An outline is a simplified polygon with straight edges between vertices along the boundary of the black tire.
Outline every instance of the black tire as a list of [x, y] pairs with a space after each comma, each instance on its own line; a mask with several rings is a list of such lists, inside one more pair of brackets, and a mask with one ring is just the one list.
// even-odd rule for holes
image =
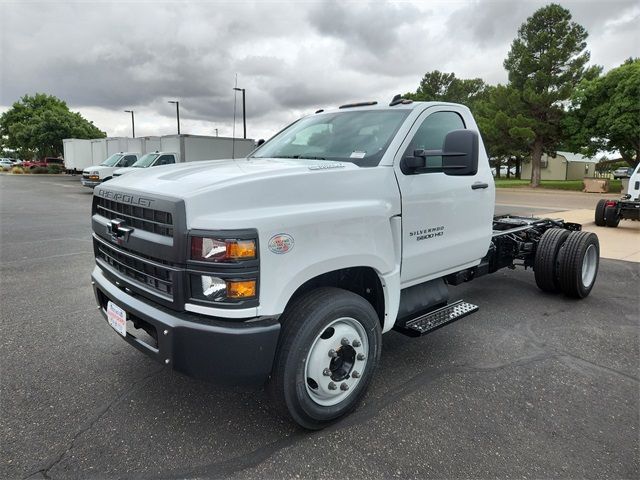
[[[576, 298], [584, 298], [588, 296], [596, 281], [599, 265], [599, 243], [598, 238], [594, 233], [581, 231], [571, 233], [560, 251], [558, 259], [560, 288], [565, 295]], [[588, 260], [585, 262], [586, 255], [593, 259], [593, 264]], [[589, 269], [590, 275], [587, 275], [585, 280], [585, 269]]]
[[[323, 428], [353, 410], [367, 389], [379, 361], [381, 349], [381, 330], [379, 318], [370, 303], [360, 296], [348, 291], [331, 287], [322, 287], [305, 294], [291, 304], [281, 317], [282, 327], [280, 340], [271, 376], [267, 384], [267, 390], [280, 413], [288, 416], [305, 429], [316, 430]], [[323, 406], [314, 401], [307, 389], [306, 366], [307, 358], [319, 336], [325, 335], [330, 324], [340, 318], [352, 319], [362, 326], [367, 338], [366, 364], [359, 377], [353, 376], [355, 383], [349, 395], [338, 403], [331, 406]], [[340, 339], [336, 339], [336, 349], [341, 350]], [[334, 341], [329, 337], [329, 343]]]
[[605, 208], [605, 223], [607, 227], [616, 228], [620, 221], [620, 219], [616, 211], [618, 209], [614, 206], [610, 206]]
[[598, 226], [605, 226], [605, 212], [606, 204], [608, 200], [604, 199], [600, 199], [602, 200], [599, 200], [596, 206], [595, 213], [595, 224]]
[[570, 232], [564, 229], [552, 228], [544, 232], [537, 247], [534, 263], [534, 271], [536, 284], [541, 290], [551, 293], [556, 293], [560, 291], [560, 285], [558, 279], [558, 270], [557, 265], [558, 253], [568, 237]]

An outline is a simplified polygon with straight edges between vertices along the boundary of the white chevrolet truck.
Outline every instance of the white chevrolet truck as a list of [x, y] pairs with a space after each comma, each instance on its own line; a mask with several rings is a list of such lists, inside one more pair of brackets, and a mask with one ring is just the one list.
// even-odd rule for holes
[[84, 169], [81, 181], [82, 185], [87, 187], [92, 188], [112, 178], [115, 170], [131, 166], [138, 161], [140, 154], [132, 152], [118, 152], [110, 156], [99, 165], [91, 166]]
[[446, 103], [413, 103], [396, 96], [390, 104], [360, 103], [318, 112], [294, 122], [243, 159], [155, 167], [95, 187], [91, 220], [96, 263], [92, 278], [98, 308], [116, 332], [137, 349], [184, 374], [226, 384], [265, 383], [277, 407], [305, 429], [320, 429], [352, 410], [367, 389], [380, 358], [383, 333], [393, 330], [412, 336], [422, 336], [476, 311], [478, 306], [450, 298], [450, 287], [506, 267], [532, 267], [539, 289], [578, 298], [586, 298], [595, 283], [599, 262], [598, 237], [560, 219], [503, 216], [494, 218], [494, 184], [485, 149], [468, 107]]

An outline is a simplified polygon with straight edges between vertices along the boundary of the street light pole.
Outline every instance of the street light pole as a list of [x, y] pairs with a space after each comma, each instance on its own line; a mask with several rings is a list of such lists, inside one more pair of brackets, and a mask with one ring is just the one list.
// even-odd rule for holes
[[242, 93], [243, 118], [243, 138], [245, 139], [247, 138], [246, 133], [246, 109], [245, 94], [245, 90], [244, 88], [240, 88], [234, 87], [235, 92], [236, 91], [241, 91]]
[[168, 101], [168, 103], [175, 104], [176, 106], [177, 127], [178, 135], [180, 134], [180, 125], [179, 106], [179, 101]]
[[132, 137], [135, 138], [135, 128], [134, 115], [134, 111], [132, 110], [126, 110], [123, 112], [130, 113], [131, 113], [132, 131]]

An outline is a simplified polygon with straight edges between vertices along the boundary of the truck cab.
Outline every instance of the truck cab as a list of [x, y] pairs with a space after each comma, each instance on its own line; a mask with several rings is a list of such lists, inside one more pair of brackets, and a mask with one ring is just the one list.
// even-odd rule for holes
[[178, 163], [179, 159], [179, 154], [172, 152], [163, 152], [155, 151], [157, 152], [148, 153], [142, 156], [134, 163], [130, 167], [119, 168], [113, 172], [113, 178], [118, 177], [122, 175], [142, 169], [156, 166], [169, 165]]
[[81, 181], [82, 185], [87, 187], [92, 188], [112, 178], [114, 171], [120, 168], [132, 166], [139, 158], [139, 153], [131, 152], [119, 152], [113, 154], [103, 161], [100, 165], [87, 167], [83, 171]]
[[582, 298], [589, 294], [596, 278], [599, 253], [596, 235], [579, 231], [581, 226], [556, 220], [509, 217], [494, 220], [495, 189], [487, 155], [471, 112], [463, 105], [440, 102], [414, 102], [397, 97], [386, 106], [372, 102], [351, 104], [309, 115], [291, 124], [245, 158], [187, 163], [147, 171], [145, 175], [125, 175], [94, 189], [92, 224], [96, 264], [92, 277], [98, 307], [113, 329], [134, 347], [162, 363], [188, 375], [224, 384], [265, 383], [277, 408], [304, 428], [320, 429], [353, 409], [367, 388], [380, 357], [382, 334], [394, 329], [412, 336], [425, 334], [476, 311], [478, 306], [449, 299], [449, 287], [516, 264], [536, 269], [536, 282], [542, 290]]

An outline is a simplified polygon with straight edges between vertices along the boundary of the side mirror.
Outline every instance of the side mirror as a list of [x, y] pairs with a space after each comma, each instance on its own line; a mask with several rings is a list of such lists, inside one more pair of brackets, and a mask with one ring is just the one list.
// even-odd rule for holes
[[416, 150], [413, 152], [413, 156], [404, 157], [401, 162], [401, 170], [406, 174], [416, 169], [425, 168], [426, 164], [426, 151], [422, 150]]
[[478, 160], [479, 140], [478, 133], [474, 131], [465, 129], [451, 131], [446, 136], [443, 143], [442, 160], [442, 169], [445, 174], [454, 176], [475, 175], [478, 169]]
[[265, 143], [265, 140], [263, 139], [259, 139], [257, 142], [256, 146], [258, 147]]

